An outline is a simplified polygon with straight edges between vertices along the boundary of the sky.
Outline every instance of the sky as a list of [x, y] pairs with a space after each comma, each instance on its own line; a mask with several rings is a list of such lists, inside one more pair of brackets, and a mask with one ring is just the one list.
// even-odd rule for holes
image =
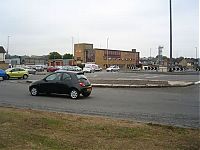
[[[76, 43], [90, 43], [94, 44], [94, 48], [107, 48], [107, 38], [108, 40], [108, 48], [116, 50], [127, 50], [136, 49], [140, 53], [140, 57], [149, 57], [150, 55], [155, 57], [158, 53], [158, 45], [164, 46], [162, 54], [169, 57], [169, 0], [0, 0], [0, 12], [1, 16], [0, 27], [0, 45], [7, 49], [9, 35], [9, 53], [13, 55], [46, 55], [53, 51], [57, 51], [61, 54], [72, 53], [72, 45]], [[196, 46], [199, 51], [199, 0], [172, 0], [173, 38], [173, 57], [196, 57]]]

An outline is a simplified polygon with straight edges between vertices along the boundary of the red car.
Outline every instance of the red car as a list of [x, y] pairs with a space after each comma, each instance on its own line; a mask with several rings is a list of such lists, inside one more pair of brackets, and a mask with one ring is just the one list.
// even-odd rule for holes
[[54, 72], [58, 70], [59, 70], [59, 68], [53, 67], [48, 67], [47, 70], [47, 72]]

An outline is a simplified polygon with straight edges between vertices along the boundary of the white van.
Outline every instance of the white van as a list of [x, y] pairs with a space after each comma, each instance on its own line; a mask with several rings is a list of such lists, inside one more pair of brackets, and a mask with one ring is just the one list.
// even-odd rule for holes
[[94, 73], [95, 71], [95, 64], [85, 64], [85, 67], [83, 68], [83, 72]]

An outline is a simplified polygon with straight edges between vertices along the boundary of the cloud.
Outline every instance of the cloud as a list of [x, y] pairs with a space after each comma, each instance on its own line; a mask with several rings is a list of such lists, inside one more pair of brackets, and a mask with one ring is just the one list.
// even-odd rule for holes
[[[7, 0], [1, 2], [0, 9], [0, 14], [2, 14], [0, 28], [0, 44], [6, 47], [7, 43], [7, 36], [11, 34], [10, 43], [10, 53], [23, 55], [24, 53], [38, 55], [47, 54], [52, 50], [58, 50], [62, 53], [66, 52], [67, 49], [71, 53], [72, 41], [71, 39], [73, 35], [75, 42], [87, 42], [94, 43], [94, 47], [106, 47], [106, 38], [110, 36], [109, 45], [111, 49], [122, 49], [129, 50], [136, 47], [141, 53], [142, 56], [148, 56], [150, 48], [154, 49], [154, 56], [157, 52], [157, 48], [159, 44], [164, 45], [165, 49], [164, 54], [169, 55], [168, 44], [169, 46], [169, 5], [168, 1], [158, 0], [100, 0], [45, 0]], [[195, 56], [187, 52], [198, 45], [198, 0], [177, 0], [173, 2], [173, 15], [174, 47], [174, 51], [182, 49], [182, 54], [186, 56]]]

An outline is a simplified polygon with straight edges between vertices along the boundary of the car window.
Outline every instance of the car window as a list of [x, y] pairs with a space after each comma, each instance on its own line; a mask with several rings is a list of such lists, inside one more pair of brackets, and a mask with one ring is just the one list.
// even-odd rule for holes
[[87, 77], [85, 75], [81, 74], [77, 74], [77, 78], [80, 79], [86, 79], [87, 81]]
[[57, 73], [49, 75], [46, 79], [48, 81], [57, 80], [61, 80], [61, 75], [63, 74], [59, 73]]
[[26, 71], [24, 69], [20, 68], [19, 67], [19, 71]]
[[63, 73], [63, 80], [71, 80], [71, 76], [67, 73]]
[[19, 69], [15, 68], [10, 71], [14, 72], [19, 71], [17, 70]]

